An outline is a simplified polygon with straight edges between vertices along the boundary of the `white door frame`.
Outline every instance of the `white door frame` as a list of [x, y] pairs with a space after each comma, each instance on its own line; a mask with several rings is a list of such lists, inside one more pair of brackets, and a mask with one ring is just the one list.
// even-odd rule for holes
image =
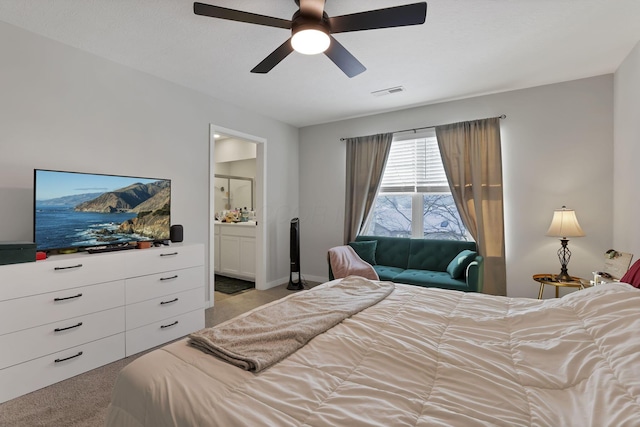
[[255, 181], [256, 199], [254, 208], [256, 212], [256, 274], [255, 283], [256, 289], [261, 290], [267, 289], [266, 284], [266, 226], [267, 221], [266, 214], [266, 172], [267, 168], [266, 161], [266, 139], [216, 125], [210, 123], [210, 147], [209, 170], [209, 273], [208, 281], [209, 285], [209, 307], [214, 306], [214, 263], [215, 251], [214, 247], [215, 195], [214, 191], [215, 169], [215, 134], [220, 133], [256, 144], [256, 177]]

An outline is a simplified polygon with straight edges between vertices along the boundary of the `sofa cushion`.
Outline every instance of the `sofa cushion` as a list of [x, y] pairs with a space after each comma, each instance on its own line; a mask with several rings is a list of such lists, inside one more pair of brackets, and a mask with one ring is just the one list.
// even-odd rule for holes
[[387, 281], [394, 281], [393, 279], [397, 276], [405, 271], [404, 269], [396, 267], [385, 266], [381, 265], [374, 265], [374, 269], [378, 275], [380, 280]]
[[355, 241], [377, 241], [376, 254], [376, 264], [405, 269], [407, 268], [410, 249], [411, 239], [407, 238], [382, 237], [374, 236], [357, 236]]
[[476, 251], [476, 243], [472, 241], [438, 240], [434, 239], [410, 239], [411, 245], [407, 268], [411, 269], [447, 272], [447, 267], [451, 260], [462, 251], [466, 249]]
[[467, 250], [463, 250], [449, 263], [446, 270], [450, 275], [454, 279], [458, 279], [462, 277], [466, 269], [470, 263], [474, 260], [477, 255], [476, 251]]
[[439, 272], [422, 270], [408, 269], [403, 272], [395, 276], [393, 280], [394, 282], [427, 287], [436, 287], [445, 289], [460, 290], [464, 291], [468, 290], [468, 286], [464, 280], [458, 280], [454, 279], [446, 272]]
[[377, 241], [362, 241], [358, 242], [349, 242], [348, 245], [351, 246], [361, 259], [366, 262], [372, 265], [376, 265], [376, 260], [375, 255], [376, 253]]

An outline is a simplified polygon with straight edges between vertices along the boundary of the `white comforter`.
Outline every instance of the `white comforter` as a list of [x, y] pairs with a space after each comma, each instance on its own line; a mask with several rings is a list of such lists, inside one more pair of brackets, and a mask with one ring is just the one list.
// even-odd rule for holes
[[[231, 366], [180, 341], [135, 360], [122, 371], [115, 387], [107, 425], [117, 427], [136, 426], [386, 426], [640, 426], [640, 291], [626, 284], [603, 285], [551, 300], [517, 299], [399, 285], [389, 297], [313, 339], [295, 354], [257, 375]], [[310, 296], [321, 289], [307, 291]]]

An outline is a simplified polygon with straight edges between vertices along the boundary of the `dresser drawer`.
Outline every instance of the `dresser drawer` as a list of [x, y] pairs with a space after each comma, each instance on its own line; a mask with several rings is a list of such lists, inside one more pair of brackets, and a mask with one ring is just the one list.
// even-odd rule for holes
[[147, 324], [165, 319], [198, 309], [204, 310], [204, 288], [194, 289], [164, 296], [126, 306], [126, 329], [130, 330]]
[[115, 335], [29, 361], [0, 370], [0, 403], [24, 394], [109, 363], [124, 357], [125, 338], [124, 333]]
[[124, 280], [63, 290], [0, 302], [0, 335], [75, 317], [124, 305]]
[[12, 333], [0, 335], [0, 369], [4, 368], [66, 349], [109, 336], [124, 332], [125, 328], [124, 306], [86, 315]]
[[129, 257], [127, 260], [127, 277], [133, 277], [193, 267], [204, 265], [204, 249], [203, 245], [190, 245], [186, 246], [176, 245], [175, 246], [145, 249], [137, 252], [135, 257]]
[[35, 262], [2, 266], [2, 285], [0, 289], [0, 300], [12, 299], [36, 294], [113, 281], [125, 278], [124, 269], [117, 266], [123, 266], [126, 258], [122, 253], [93, 255], [85, 253], [70, 255], [57, 255], [45, 260]]
[[129, 356], [140, 352], [150, 348], [187, 335], [204, 328], [204, 309], [197, 310], [147, 325], [134, 329], [126, 331], [126, 355]]
[[198, 288], [204, 289], [204, 267], [202, 266], [172, 271], [159, 274], [155, 274], [128, 279], [125, 284], [125, 300], [127, 304], [131, 304], [158, 297], [191, 289]]

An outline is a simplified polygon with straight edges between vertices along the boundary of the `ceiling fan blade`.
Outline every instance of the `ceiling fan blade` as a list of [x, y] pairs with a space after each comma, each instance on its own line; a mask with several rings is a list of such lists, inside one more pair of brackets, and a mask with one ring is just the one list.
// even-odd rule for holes
[[412, 4], [357, 13], [339, 16], [329, 18], [329, 22], [332, 33], [336, 33], [376, 29], [405, 26], [422, 24], [426, 21], [427, 2], [421, 2]]
[[262, 74], [267, 73], [278, 64], [292, 52], [293, 48], [291, 44], [291, 40], [290, 38], [282, 44], [255, 67], [250, 71], [253, 73], [260, 73]]
[[323, 53], [328, 57], [350, 78], [351, 78], [365, 71], [366, 69], [363, 65], [334, 38], [330, 36], [331, 40], [330, 47]]
[[300, 11], [302, 15], [319, 19], [320, 20], [323, 16], [325, 0], [300, 0], [299, 3]]
[[236, 21], [286, 29], [291, 29], [292, 22], [288, 20], [266, 16], [222, 7], [195, 2], [194, 5], [194, 13], [198, 15]]

